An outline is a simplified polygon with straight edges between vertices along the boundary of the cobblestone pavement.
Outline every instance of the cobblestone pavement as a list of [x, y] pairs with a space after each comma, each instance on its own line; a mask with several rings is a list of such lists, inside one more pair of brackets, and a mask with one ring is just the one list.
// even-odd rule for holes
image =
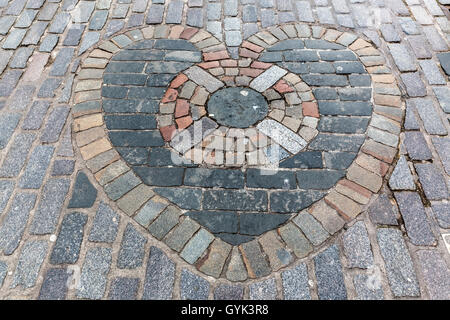
[[187, 0], [94, 0], [0, 0], [0, 299], [450, 299], [450, 209], [448, 204], [450, 176], [450, 91], [448, 83], [450, 72], [450, 0]]

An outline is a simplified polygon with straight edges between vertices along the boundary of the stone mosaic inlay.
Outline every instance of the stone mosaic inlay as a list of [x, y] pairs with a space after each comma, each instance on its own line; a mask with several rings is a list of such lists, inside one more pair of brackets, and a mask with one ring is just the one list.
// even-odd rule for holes
[[[303, 25], [284, 26], [291, 34], [260, 32], [242, 43], [238, 57], [232, 58], [221, 43], [206, 32], [194, 28], [172, 27], [164, 38], [157, 38], [150, 27], [117, 36], [103, 43], [84, 60], [81, 74], [104, 68], [100, 81], [101, 95], [84, 89], [90, 80], [79, 78], [76, 86], [75, 125], [79, 140], [86, 141], [83, 136], [95, 134], [97, 139], [79, 144], [82, 155], [109, 197], [123, 210], [151, 233], [205, 273], [217, 277], [224, 275], [233, 280], [231, 270], [243, 262], [250, 277], [260, 277], [307, 255], [350, 220], [358, 215], [372, 194], [378, 191], [397, 146], [399, 121], [385, 112], [386, 108], [402, 108], [401, 101], [386, 102], [396, 84], [387, 67], [372, 63], [381, 55], [371, 44], [348, 33]], [[261, 260], [262, 250], [269, 256], [270, 264]], [[105, 164], [94, 169], [93, 162], [100, 159]], [[340, 214], [326, 216], [327, 208]]]

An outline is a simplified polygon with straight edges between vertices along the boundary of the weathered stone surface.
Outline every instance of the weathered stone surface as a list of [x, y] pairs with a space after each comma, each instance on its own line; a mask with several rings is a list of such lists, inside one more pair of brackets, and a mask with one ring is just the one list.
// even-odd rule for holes
[[317, 280], [317, 284], [319, 299], [324, 300], [347, 300], [347, 295], [342, 272], [342, 268], [339, 256], [339, 250], [336, 245], [332, 245], [324, 251], [314, 258], [315, 272]]
[[244, 288], [240, 285], [236, 285], [220, 284], [214, 291], [214, 299], [217, 300], [242, 300], [243, 298], [243, 294]]
[[287, 270], [281, 273], [282, 282], [283, 286], [283, 295], [285, 300], [311, 300], [309, 281], [306, 264], [303, 263], [289, 270]]
[[253, 283], [249, 285], [249, 294], [250, 300], [275, 300], [277, 296], [277, 292], [276, 283], [274, 278], [271, 278], [266, 280], [258, 282]]
[[368, 209], [368, 213], [370, 218], [373, 223], [384, 225], [398, 225], [397, 218], [398, 210], [397, 212], [397, 207], [393, 205], [389, 199], [386, 194], [380, 194], [378, 197]]
[[107, 276], [109, 272], [112, 258], [111, 253], [112, 249], [108, 248], [97, 247], [87, 250], [85, 261], [82, 268], [79, 286], [76, 294], [78, 298], [95, 299], [101, 299], [105, 293], [107, 281]]
[[183, 269], [181, 273], [180, 286], [180, 295], [182, 300], [206, 300], [209, 294], [210, 286], [209, 282], [205, 279], [192, 273], [186, 269]]
[[414, 190], [416, 186], [415, 185], [412, 175], [405, 157], [401, 156], [397, 163], [395, 168], [389, 180], [389, 185], [392, 190]]
[[214, 239], [213, 235], [204, 229], [200, 229], [200, 231], [186, 244], [185, 248], [181, 252], [180, 256], [188, 262], [192, 264], [196, 262]]
[[120, 217], [113, 209], [104, 203], [100, 202], [97, 212], [94, 218], [93, 224], [89, 236], [89, 241], [96, 242], [101, 242], [112, 243], [116, 239]]
[[2, 224], [0, 227], [0, 251], [7, 255], [11, 255], [18, 247], [24, 232], [29, 216], [30, 212], [34, 206], [36, 199], [36, 195], [29, 193], [18, 193], [14, 198], [10, 209], [4, 216]]
[[137, 278], [118, 277], [113, 279], [108, 296], [108, 300], [134, 300], [136, 299], [139, 287], [139, 282], [141, 281]]
[[147, 239], [141, 233], [137, 231], [130, 222], [125, 229], [118, 258], [117, 266], [121, 269], [134, 269], [141, 266], [143, 262], [145, 251], [145, 244], [147, 243]]
[[147, 266], [142, 299], [147, 300], [167, 300], [172, 299], [175, 273], [175, 264], [168, 258], [164, 252], [157, 248], [152, 246], [150, 249], [150, 254]]
[[39, 271], [47, 253], [48, 247], [48, 241], [28, 241], [23, 247], [20, 255], [18, 261], [15, 271], [13, 281], [10, 287], [14, 288], [18, 286], [22, 286], [24, 288], [29, 288], [34, 287], [38, 278]]
[[363, 275], [359, 274], [353, 277], [353, 282], [357, 295], [358, 300], [384, 300], [384, 294], [381, 286], [381, 282], [376, 272], [375, 274], [367, 275], [363, 274]]
[[39, 293], [38, 300], [65, 300], [67, 296], [67, 290], [68, 292], [67, 284], [70, 274], [66, 268], [53, 268], [48, 270], [44, 277], [44, 280]]
[[448, 229], [450, 228], [450, 204], [448, 203], [439, 203], [437, 204], [432, 204], [432, 210], [437, 221], [441, 228]]
[[431, 299], [436, 300], [448, 300], [450, 297], [450, 270], [442, 256], [438, 252], [437, 250], [419, 250], [417, 254], [421, 268], [429, 294]]
[[405, 138], [404, 143], [407, 150], [412, 160], [428, 160], [432, 158], [431, 152], [428, 147], [425, 139], [423, 135], [420, 131], [406, 131], [405, 134]]
[[415, 297], [420, 295], [420, 291], [411, 258], [405, 243], [399, 230], [387, 228], [381, 228], [377, 230], [377, 236], [378, 242], [382, 256], [385, 262], [387, 275], [393, 295], [397, 297], [401, 297], [410, 296]]
[[87, 215], [81, 213], [75, 212], [66, 215], [63, 220], [61, 229], [50, 257], [50, 262], [53, 264], [73, 264], [78, 261], [80, 250], [84, 235], [84, 227], [87, 222]]
[[358, 268], [365, 269], [369, 268], [373, 265], [374, 261], [371, 246], [366, 227], [362, 221], [358, 221], [353, 225], [345, 232], [343, 236], [344, 252], [348, 260], [348, 266], [351, 268]]
[[90, 208], [94, 203], [97, 197], [97, 191], [88, 178], [85, 173], [80, 171], [77, 175], [76, 180], [68, 207], [71, 208]]
[[434, 236], [419, 195], [415, 192], [397, 192], [394, 194], [404, 221], [408, 236], [410, 238], [411, 242], [417, 245], [433, 245], [436, 240]]
[[449, 195], [445, 179], [440, 171], [434, 164], [428, 163], [416, 163], [415, 167], [419, 177], [419, 180], [422, 186], [426, 196], [430, 200], [434, 200], [447, 199]]

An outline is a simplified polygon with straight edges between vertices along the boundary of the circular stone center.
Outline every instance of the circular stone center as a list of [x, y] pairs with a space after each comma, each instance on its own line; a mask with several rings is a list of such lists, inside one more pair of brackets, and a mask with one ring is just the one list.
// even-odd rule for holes
[[247, 128], [264, 118], [268, 112], [268, 103], [262, 94], [252, 89], [244, 87], [229, 87], [216, 91], [210, 98], [207, 104], [207, 109], [210, 117], [216, 120], [219, 124], [230, 127], [243, 128]]

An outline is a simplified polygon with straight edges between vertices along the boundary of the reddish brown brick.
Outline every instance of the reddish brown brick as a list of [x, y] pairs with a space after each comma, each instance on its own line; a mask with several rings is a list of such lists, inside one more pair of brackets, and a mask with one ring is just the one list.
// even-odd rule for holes
[[175, 118], [177, 118], [188, 115], [189, 111], [189, 102], [186, 100], [182, 99], [178, 99], [176, 102], [175, 114]]
[[303, 102], [302, 105], [303, 116], [308, 116], [318, 118], [320, 117], [318, 107], [316, 102]]
[[178, 93], [177, 90], [170, 88], [166, 91], [166, 92], [164, 96], [161, 101], [161, 103], [166, 103], [171, 102], [176, 100], [177, 98]]
[[256, 77], [261, 74], [261, 73], [265, 71], [261, 69], [247, 68], [240, 68], [240, 75], [244, 75], [252, 77]]
[[173, 88], [178, 88], [188, 80], [188, 77], [185, 75], [181, 73], [171, 82], [170, 87]]
[[186, 28], [180, 35], [180, 39], [184, 39], [188, 40], [194, 36], [199, 30], [200, 29], [194, 28]]
[[254, 61], [251, 65], [252, 68], [263, 69], [267, 69], [271, 67], [272, 65], [271, 63], [267, 63], [258, 61]]
[[165, 141], [171, 141], [176, 131], [176, 126], [174, 125], [171, 125], [163, 127], [160, 128], [160, 132], [162, 136]]
[[241, 46], [243, 47], [251, 50], [258, 53], [262, 52], [265, 49], [262, 47], [247, 41], [244, 41]]
[[198, 66], [199, 66], [204, 69], [216, 68], [220, 66], [219, 62], [217, 61], [209, 61], [211, 62], [206, 62], [198, 64]]
[[203, 53], [204, 60], [207, 61], [219, 60], [228, 59], [230, 58], [228, 53], [226, 50], [222, 50], [222, 51], [209, 52]]
[[373, 140], [367, 140], [362, 147], [362, 151], [367, 154], [371, 155], [376, 158], [386, 162], [388, 163], [392, 163], [394, 159], [396, 153], [396, 149], [382, 144], [377, 142]]
[[287, 82], [283, 80], [279, 80], [273, 87], [275, 90], [282, 94], [284, 93], [293, 92], [294, 90]]
[[402, 104], [401, 99], [399, 96], [385, 95], [377, 94], [374, 96], [374, 100], [375, 104], [387, 106], [400, 107], [401, 107]]
[[259, 54], [253, 51], [249, 50], [245, 48], [241, 48], [239, 52], [239, 55], [242, 57], [244, 57], [256, 59], [258, 58]]
[[354, 200], [359, 203], [363, 204], [367, 204], [369, 201], [372, 194], [370, 191], [353, 182], [346, 179], [341, 179], [338, 183], [336, 187], [336, 190], [340, 193]]
[[178, 129], [182, 130], [183, 129], [187, 128], [193, 121], [191, 117], [192, 116], [184, 116], [186, 117], [176, 119], [176, 122], [178, 126]]

